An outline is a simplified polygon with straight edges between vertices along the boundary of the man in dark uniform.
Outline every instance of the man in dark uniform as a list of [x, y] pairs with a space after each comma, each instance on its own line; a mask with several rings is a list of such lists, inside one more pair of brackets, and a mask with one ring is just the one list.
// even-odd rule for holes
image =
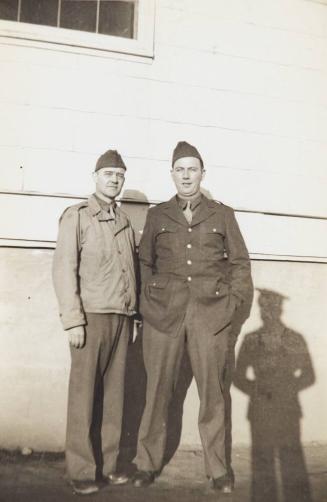
[[[86, 201], [67, 208], [61, 218], [53, 265], [53, 278], [63, 327], [68, 336], [71, 353], [71, 366], [68, 401], [66, 444], [66, 460], [67, 470], [74, 492], [81, 495], [87, 495], [99, 491], [99, 485], [96, 481], [100, 468], [106, 481], [112, 484], [125, 484], [129, 478], [124, 474], [115, 472], [121, 432], [126, 354], [130, 333], [130, 324], [136, 308], [136, 292], [134, 244], [134, 234], [128, 218], [115, 203], [115, 199], [120, 193], [124, 183], [126, 167], [119, 153], [114, 150], [109, 150], [98, 158], [93, 176], [95, 184], [95, 193]], [[101, 459], [95, 458], [95, 444], [101, 442]], [[101, 422], [101, 429], [94, 440], [94, 426], [95, 422]]]
[[[153, 482], [156, 474], [161, 470], [166, 441], [166, 431], [168, 407], [178, 375], [182, 354], [186, 344], [200, 399], [199, 428], [203, 448], [206, 474], [215, 489], [229, 494], [233, 488], [233, 481], [226, 470], [223, 377], [228, 352], [230, 327], [235, 310], [241, 305], [252, 285], [248, 253], [231, 207], [207, 199], [200, 191], [200, 185], [205, 173], [202, 159], [196, 148], [185, 142], [179, 142], [173, 153], [171, 174], [177, 189], [177, 195], [170, 200], [149, 210], [139, 250], [142, 285], [140, 307], [144, 322], [143, 337], [143, 350], [147, 379], [146, 403], [139, 432], [136, 462], [138, 468], [134, 480], [135, 487], [146, 486]], [[225, 255], [229, 266], [226, 272]]]

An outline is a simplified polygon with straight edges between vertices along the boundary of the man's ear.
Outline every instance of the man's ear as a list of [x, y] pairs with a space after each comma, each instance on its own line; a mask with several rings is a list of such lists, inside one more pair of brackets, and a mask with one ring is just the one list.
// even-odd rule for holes
[[201, 180], [203, 180], [205, 178], [206, 170], [204, 169], [202, 169], [202, 176]]

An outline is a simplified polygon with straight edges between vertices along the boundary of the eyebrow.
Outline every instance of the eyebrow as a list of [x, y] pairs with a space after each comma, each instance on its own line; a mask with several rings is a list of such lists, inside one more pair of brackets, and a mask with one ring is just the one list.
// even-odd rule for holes
[[125, 170], [124, 172], [118, 171], [116, 171], [116, 168], [112, 167], [114, 168], [104, 168], [103, 174], [104, 173], [109, 173], [116, 172], [118, 174], [125, 174]]
[[174, 169], [201, 169], [201, 167], [199, 166], [193, 165], [195, 166], [189, 166], [185, 167], [179, 166], [175, 166]]

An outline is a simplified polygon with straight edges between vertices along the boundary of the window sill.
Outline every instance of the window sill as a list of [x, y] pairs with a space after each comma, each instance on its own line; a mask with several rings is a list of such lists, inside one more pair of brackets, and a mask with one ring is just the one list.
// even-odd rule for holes
[[140, 7], [137, 32], [139, 34], [137, 39], [130, 39], [119, 37], [59, 28], [48, 26], [14, 22], [12, 21], [0, 20], [0, 41], [7, 44], [25, 46], [53, 50], [106, 57], [111, 57], [116, 54], [120, 56], [123, 55], [150, 59], [154, 58], [154, 0], [147, 0], [147, 2], [140, 2]]

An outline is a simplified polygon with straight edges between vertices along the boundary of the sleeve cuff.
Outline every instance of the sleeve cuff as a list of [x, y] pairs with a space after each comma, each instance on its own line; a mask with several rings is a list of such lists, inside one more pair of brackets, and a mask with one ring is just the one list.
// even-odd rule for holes
[[85, 316], [81, 313], [78, 313], [80, 314], [73, 316], [71, 315], [67, 316], [69, 315], [60, 314], [60, 316], [62, 324], [64, 330], [68, 330], [75, 327], [80, 326], [82, 326], [86, 324]]

